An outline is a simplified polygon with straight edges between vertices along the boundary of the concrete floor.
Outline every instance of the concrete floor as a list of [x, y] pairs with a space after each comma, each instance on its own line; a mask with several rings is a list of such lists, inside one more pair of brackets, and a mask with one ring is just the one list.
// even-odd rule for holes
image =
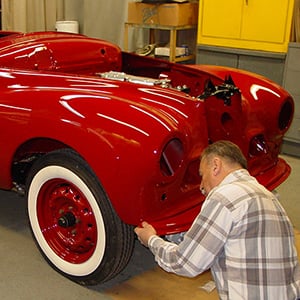
[[[133, 256], [127, 268], [117, 277], [104, 285], [92, 287], [82, 287], [63, 277], [49, 267], [40, 254], [35, 245], [30, 233], [27, 220], [25, 199], [11, 192], [0, 191], [0, 300], [26, 300], [41, 299], [45, 300], [82, 299], [96, 300], [107, 299], [144, 299], [166, 299], [172, 299], [176, 297], [182, 299], [217, 299], [216, 291], [206, 294], [200, 287], [211, 280], [209, 273], [195, 279], [185, 279], [164, 272], [157, 267], [150, 252], [137, 242]], [[295, 228], [300, 229], [300, 202], [299, 198], [300, 192], [300, 159], [287, 156], [283, 156], [292, 167], [292, 174], [277, 190], [280, 195], [281, 202], [287, 211]], [[189, 298], [179, 294], [185, 290], [189, 291]]]

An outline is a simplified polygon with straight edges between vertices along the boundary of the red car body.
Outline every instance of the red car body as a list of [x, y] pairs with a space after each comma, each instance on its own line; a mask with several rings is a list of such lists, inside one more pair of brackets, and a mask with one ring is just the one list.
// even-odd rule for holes
[[[15, 189], [25, 192], [29, 173], [36, 160], [42, 160], [45, 154], [61, 149], [70, 149], [81, 157], [92, 170], [121, 222], [128, 225], [138, 225], [143, 219], [151, 222], [162, 236], [187, 230], [194, 218], [199, 212], [204, 199], [199, 190], [200, 178], [198, 172], [200, 153], [210, 143], [224, 138], [238, 144], [247, 158], [250, 173], [269, 189], [273, 190], [289, 176], [290, 168], [284, 160], [278, 157], [284, 134], [289, 128], [294, 112], [294, 101], [287, 92], [275, 83], [258, 75], [240, 70], [214, 66], [183, 65], [123, 52], [116, 46], [107, 42], [78, 35], [54, 32], [24, 34], [3, 31], [0, 43], [0, 125], [2, 129], [0, 165], [0, 188], [5, 189]], [[95, 269], [89, 274], [74, 273], [63, 270], [45, 253], [50, 262], [64, 274], [76, 281], [89, 284], [110, 279], [110, 274], [98, 280], [94, 278]], [[42, 210], [47, 209], [47, 202], [45, 202], [36, 215], [41, 225]], [[70, 221], [74, 218], [65, 216], [62, 221]], [[76, 224], [72, 223], [68, 228], [74, 230]], [[58, 256], [61, 250], [53, 250]], [[60, 230], [56, 223], [56, 234]]]

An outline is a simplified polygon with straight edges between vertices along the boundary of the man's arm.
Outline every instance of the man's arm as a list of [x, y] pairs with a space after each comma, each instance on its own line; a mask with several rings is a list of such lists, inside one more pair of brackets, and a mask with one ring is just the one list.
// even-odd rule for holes
[[151, 225], [146, 222], [141, 223], [143, 227], [135, 229], [140, 241], [149, 248], [154, 255], [157, 262], [165, 271], [175, 273], [182, 276], [193, 277], [201, 273], [210, 268], [217, 255], [219, 254], [226, 241], [232, 225], [230, 212], [218, 201], [209, 200], [202, 208], [201, 212], [197, 217], [189, 230], [184, 237], [183, 241], [178, 245], [165, 241], [156, 235], [156, 231]]

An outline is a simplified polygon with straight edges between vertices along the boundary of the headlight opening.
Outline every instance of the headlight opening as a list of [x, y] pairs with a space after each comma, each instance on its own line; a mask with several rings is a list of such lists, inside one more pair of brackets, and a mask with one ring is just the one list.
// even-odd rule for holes
[[177, 138], [173, 138], [175, 139], [170, 140], [163, 149], [160, 159], [160, 167], [161, 171], [164, 176], [173, 176], [180, 167], [183, 161], [184, 153], [184, 148], [182, 142]]

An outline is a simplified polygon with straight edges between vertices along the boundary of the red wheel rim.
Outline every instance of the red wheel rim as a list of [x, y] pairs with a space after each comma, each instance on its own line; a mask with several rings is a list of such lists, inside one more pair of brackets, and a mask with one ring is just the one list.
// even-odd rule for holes
[[37, 213], [40, 229], [44, 237], [48, 244], [55, 253], [64, 260], [71, 263], [78, 264], [82, 263], [88, 260], [93, 254], [97, 244], [97, 223], [92, 209], [85, 195], [75, 186], [71, 183], [61, 179], [54, 179], [46, 182], [39, 191], [37, 202]]

